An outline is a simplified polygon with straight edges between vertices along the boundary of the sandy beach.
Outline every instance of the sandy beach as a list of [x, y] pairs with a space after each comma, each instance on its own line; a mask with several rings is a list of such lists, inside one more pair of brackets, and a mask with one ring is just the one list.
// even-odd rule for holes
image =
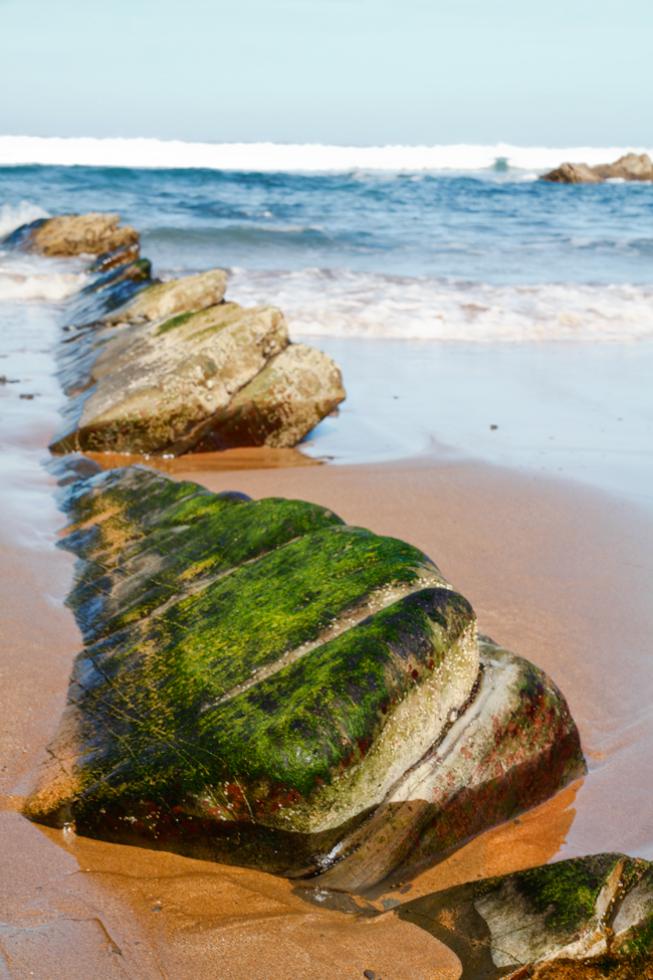
[[[649, 653], [653, 621], [649, 587], [653, 533], [650, 481], [649, 419], [643, 394], [653, 349], [648, 342], [587, 347], [558, 344], [471, 345], [325, 338], [323, 346], [342, 364], [350, 393], [339, 414], [326, 419], [298, 449], [241, 449], [169, 459], [90, 454], [104, 468], [140, 463], [218, 491], [297, 498], [328, 506], [349, 523], [403, 539], [424, 551], [475, 607], [480, 631], [546, 670], [562, 690], [578, 725], [590, 772], [544, 804], [477, 837], [434, 866], [416, 867], [364, 894], [344, 896], [254, 871], [76, 836], [72, 829], [50, 830], [27, 821], [20, 813], [63, 711], [72, 663], [83, 642], [65, 600], [73, 578], [73, 558], [56, 546], [65, 521], [57, 503], [58, 481], [71, 476], [46, 450], [59, 427], [64, 399], [57, 376], [61, 310], [42, 302], [21, 303], [19, 298], [1, 307], [0, 455], [2, 463], [0, 549], [0, 824], [0, 977], [266, 978], [444, 980], [461, 976], [459, 959], [423, 927], [396, 914], [410, 900], [447, 887], [568, 857], [613, 850], [653, 860], [647, 777], [653, 742]], [[75, 289], [74, 273], [39, 262], [30, 285]], [[9, 266], [9, 282], [27, 282]]]

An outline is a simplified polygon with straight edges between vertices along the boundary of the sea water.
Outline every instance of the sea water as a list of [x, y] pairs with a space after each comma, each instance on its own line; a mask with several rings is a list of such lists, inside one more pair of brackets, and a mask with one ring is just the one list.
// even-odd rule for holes
[[[293, 339], [306, 339], [330, 352], [343, 366], [349, 396], [339, 419], [326, 421], [307, 444], [307, 451], [339, 461], [393, 459], [446, 446], [499, 462], [525, 465], [585, 479], [644, 501], [651, 500], [651, 401], [648, 384], [653, 366], [653, 185], [630, 183], [563, 187], [538, 180], [538, 173], [564, 159], [611, 160], [626, 148], [551, 150], [508, 147], [333, 147], [215, 146], [131, 140], [37, 140], [0, 138], [0, 236], [22, 222], [53, 213], [115, 210], [142, 232], [142, 249], [162, 277], [218, 266], [230, 270], [228, 297], [243, 303], [274, 303], [285, 311]], [[69, 292], [79, 272], [6, 257], [0, 260], [0, 301], [55, 301]], [[68, 165], [82, 159], [93, 166]]]

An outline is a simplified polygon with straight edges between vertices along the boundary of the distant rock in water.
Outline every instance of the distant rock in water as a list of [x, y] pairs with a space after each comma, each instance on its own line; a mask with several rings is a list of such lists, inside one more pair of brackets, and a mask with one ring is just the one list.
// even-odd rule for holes
[[541, 179], [553, 182], [574, 184], [581, 183], [598, 183], [611, 179], [620, 179], [628, 181], [653, 181], [653, 162], [647, 154], [637, 154], [631, 153], [623, 156], [611, 164], [603, 164], [592, 166], [585, 164], [564, 163], [559, 167], [544, 175]]
[[399, 908], [398, 915], [423, 927], [452, 949], [461, 959], [465, 977], [488, 980], [506, 976], [551, 980], [611, 977], [615, 980], [640, 980], [653, 975], [653, 867], [649, 862], [607, 853], [563, 861], [493, 879], [476, 881], [420, 898]]
[[[75, 664], [67, 708], [38, 786], [24, 808], [29, 818], [58, 826], [72, 820], [81, 834], [154, 846], [298, 877], [317, 876], [330, 887], [352, 889], [375, 883], [394, 870], [440, 857], [477, 833], [547, 798], [585, 770], [578, 734], [562, 695], [542, 671], [484, 639], [478, 641], [474, 611], [427, 557], [412, 545], [345, 524], [331, 511], [309, 503], [274, 498], [255, 501], [233, 494], [217, 495], [139, 467], [107, 472], [71, 485], [68, 508], [72, 523], [63, 544], [81, 558], [70, 599], [86, 643]], [[274, 334], [274, 314], [260, 314]]]
[[68, 336], [59, 353], [61, 387], [74, 399], [64, 411], [65, 425], [50, 447], [55, 452], [86, 450], [152, 454], [263, 445], [291, 448], [346, 398], [339, 369], [329, 356], [307, 346], [291, 344], [283, 314], [271, 306], [246, 309], [224, 301], [228, 274], [219, 268], [163, 282], [153, 280], [149, 260], [140, 258], [138, 233], [132, 228], [119, 226], [119, 215], [92, 214], [42, 219], [15, 230], [3, 243], [9, 247], [37, 250], [47, 255], [97, 254], [88, 282], [68, 305]]
[[27, 225], [22, 226], [6, 237], [3, 244], [22, 248], [48, 256], [67, 257], [86, 254], [97, 255], [130, 246], [138, 246], [139, 238], [138, 232], [130, 226], [120, 226], [120, 218], [119, 214], [103, 213], [89, 213], [82, 215], [65, 215], [37, 220]]

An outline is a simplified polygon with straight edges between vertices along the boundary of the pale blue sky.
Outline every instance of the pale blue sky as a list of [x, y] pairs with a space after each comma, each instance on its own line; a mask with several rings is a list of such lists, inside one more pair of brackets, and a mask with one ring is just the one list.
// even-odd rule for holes
[[40, 135], [154, 136], [215, 141], [258, 140], [352, 143], [432, 143], [504, 141], [525, 144], [649, 144], [653, 142], [652, 103], [653, 2], [645, 0], [619, 4], [605, 0], [255, 0], [0, 0], [0, 132]]

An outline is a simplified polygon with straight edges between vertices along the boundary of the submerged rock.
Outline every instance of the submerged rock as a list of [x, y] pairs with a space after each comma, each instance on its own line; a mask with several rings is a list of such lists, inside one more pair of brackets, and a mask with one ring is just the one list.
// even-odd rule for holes
[[82, 559], [71, 599], [86, 645], [76, 662], [66, 711], [39, 786], [26, 803], [27, 816], [57, 826], [74, 819], [80, 832], [113, 840], [138, 842], [295, 876], [320, 876], [333, 887], [355, 888], [373, 883], [401, 864], [436, 859], [479, 831], [538, 802], [585, 770], [577, 732], [560, 692], [539, 670], [484, 640], [478, 645], [474, 612], [425, 555], [409, 544], [346, 525], [329, 510], [306, 503], [272, 498], [254, 502], [235, 494], [215, 495], [191, 483], [176, 483], [147, 469], [135, 468], [105, 473], [74, 486], [68, 505], [73, 523], [64, 544]]
[[630, 181], [653, 181], [653, 162], [647, 154], [638, 154], [630, 153], [623, 156], [611, 164], [603, 164], [592, 166], [582, 163], [564, 163], [548, 173], [543, 175], [541, 179], [553, 182], [574, 184], [579, 183], [598, 183], [610, 179], [620, 179]]
[[506, 976], [542, 979], [568, 977], [610, 977], [631, 980], [653, 976], [653, 868], [649, 862], [628, 858], [620, 854], [601, 854], [563, 861], [493, 879], [473, 882], [421, 898], [402, 906], [397, 914], [424, 927], [456, 952], [464, 967], [463, 977], [485, 980]]
[[[174, 302], [178, 291], [206, 296], [202, 285], [212, 274], [196, 277], [182, 290], [185, 280], [150, 286], [139, 293], [127, 309], [146, 322], [121, 328], [109, 327], [91, 339], [96, 352], [90, 367], [90, 379], [70, 412], [66, 431], [56, 438], [51, 448], [57, 452], [80, 450], [176, 454], [202, 447], [222, 448], [233, 445], [294, 445], [345, 397], [339, 370], [327, 356], [303, 347], [288, 347], [288, 330], [281, 312], [271, 307], [243, 308], [233, 303], [222, 303], [195, 312], [187, 311], [150, 324], [144, 311], [163, 308]], [[159, 291], [170, 284], [171, 292]]]
[[3, 244], [22, 248], [49, 256], [65, 257], [86, 254], [97, 255], [125, 247], [138, 246], [139, 238], [138, 232], [130, 226], [120, 226], [120, 215], [110, 213], [89, 213], [82, 215], [64, 215], [38, 220], [20, 227], [6, 237]]

